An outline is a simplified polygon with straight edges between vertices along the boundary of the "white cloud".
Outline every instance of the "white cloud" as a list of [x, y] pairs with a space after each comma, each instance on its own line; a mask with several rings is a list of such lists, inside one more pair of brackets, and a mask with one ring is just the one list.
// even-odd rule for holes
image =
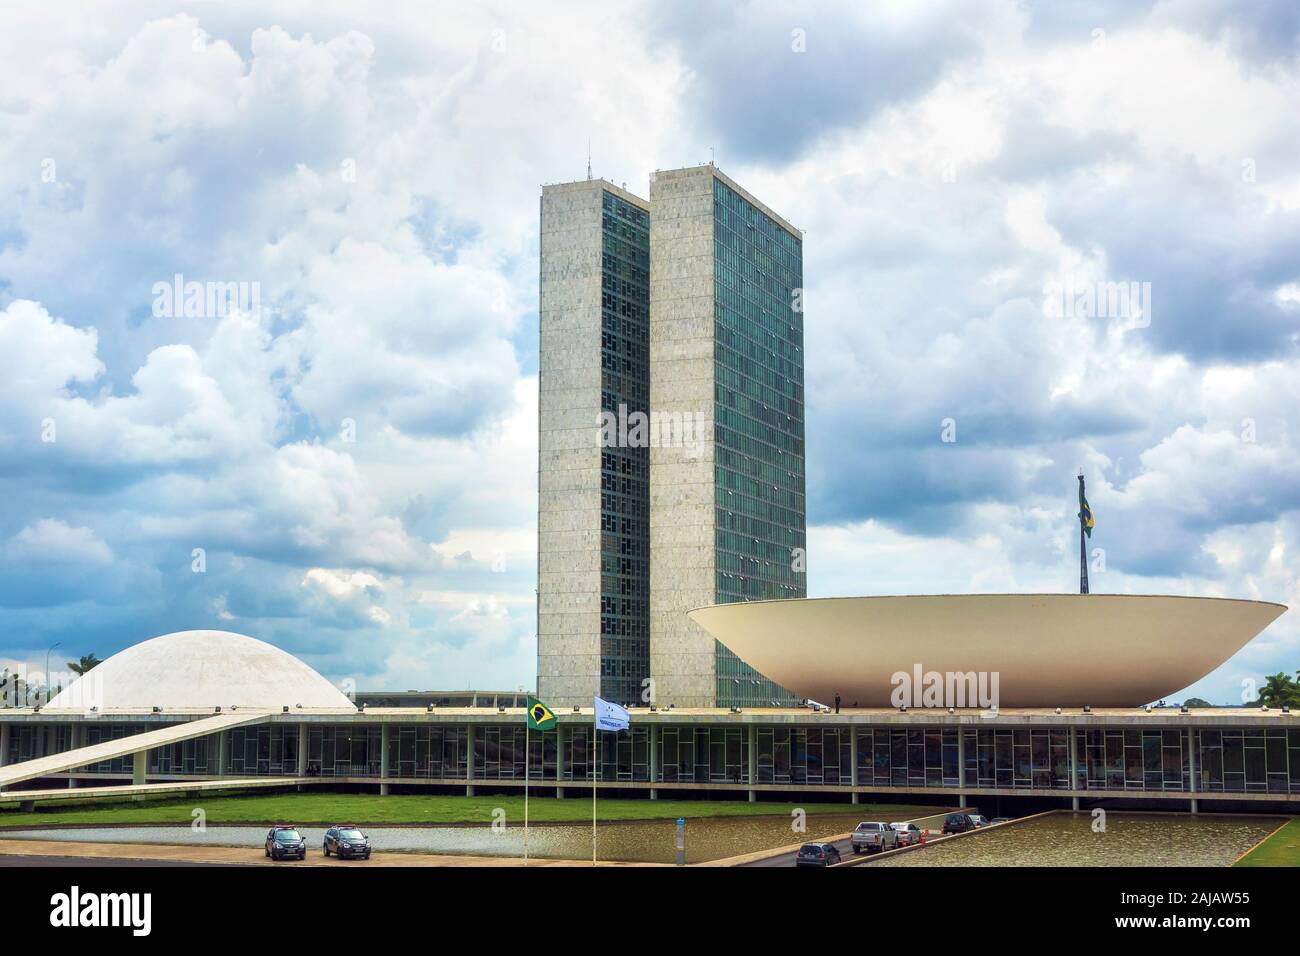
[[[1269, 55], [1269, 17], [1238, 19], [1213, 4], [1113, 14], [1103, 49], [1068, 14], [990, 4], [959, 24], [948, 5], [846, 14], [816, 3], [802, 13], [809, 52], [792, 55], [786, 13], [760, 4], [745, 24], [674, 5], [485, 5], [364, 11], [340, 2], [204, 8], [194, 16], [148, 0], [70, 20], [60, 9], [10, 9], [0, 16], [0, 169], [0, 493], [5, 495], [0, 623], [27, 642], [80, 632], [88, 603], [101, 623], [101, 655], [164, 629], [225, 621], [284, 644], [330, 674], [386, 686], [532, 683], [536, 504], [536, 221], [539, 184], [581, 177], [590, 138], [597, 172], [642, 193], [650, 169], [704, 160], [713, 142], [723, 168], [806, 230], [811, 585], [816, 594], [1069, 589], [1073, 569], [1073, 468], [1084, 464], [1109, 564], [1103, 589], [1235, 594], [1295, 602], [1298, 335], [1294, 328], [1300, 170], [1292, 111], [1300, 75], [1293, 59]], [[1042, 316], [1044, 284], [1064, 274], [1091, 280], [1157, 278], [1151, 329]], [[258, 282], [261, 314], [158, 319], [149, 311], [151, 286], [180, 273], [190, 280]], [[1224, 698], [1241, 674], [1294, 668], [1298, 632], [1286, 616], [1205, 689]], [[957, 419], [958, 444], [938, 445], [939, 421]], [[854, 58], [858, 50], [907, 53], [901, 62]], [[192, 549], [205, 548], [209, 570], [191, 572]]]

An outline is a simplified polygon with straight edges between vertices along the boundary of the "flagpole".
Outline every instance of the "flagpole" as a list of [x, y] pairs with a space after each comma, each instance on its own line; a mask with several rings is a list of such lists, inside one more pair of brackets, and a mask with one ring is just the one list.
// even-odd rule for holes
[[1080, 594], [1088, 594], [1090, 589], [1088, 580], [1086, 555], [1085, 530], [1086, 520], [1084, 510], [1085, 500], [1085, 482], [1084, 475], [1081, 470], [1078, 476], [1079, 486], [1079, 511], [1080, 533]]
[[530, 728], [526, 712], [526, 743], [525, 766], [525, 793], [524, 816], [524, 866], [526, 867], [528, 863], [528, 808], [530, 773]]
[[593, 782], [592, 793], [592, 830], [593, 866], [597, 866], [597, 831], [596, 800], [597, 766], [596, 759], [597, 747], [596, 743], [598, 731], [595, 722], [595, 716], [593, 716], [592, 739], [592, 778]]

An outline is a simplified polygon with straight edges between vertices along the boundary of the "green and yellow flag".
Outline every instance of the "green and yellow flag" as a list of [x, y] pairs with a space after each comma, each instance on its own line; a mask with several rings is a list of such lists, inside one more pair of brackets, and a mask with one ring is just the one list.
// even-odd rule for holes
[[555, 730], [557, 723], [556, 715], [548, 706], [530, 695], [527, 699], [527, 724], [530, 729], [546, 732]]
[[1092, 530], [1094, 526], [1094, 518], [1089, 505], [1085, 497], [1081, 499], [1081, 519], [1083, 528], [1086, 535], [1090, 538]]

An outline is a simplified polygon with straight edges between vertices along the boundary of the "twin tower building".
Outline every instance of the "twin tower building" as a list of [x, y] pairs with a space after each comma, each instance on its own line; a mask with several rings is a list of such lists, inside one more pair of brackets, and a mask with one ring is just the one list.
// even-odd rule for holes
[[801, 233], [711, 164], [651, 174], [649, 202], [599, 178], [543, 187], [540, 215], [538, 694], [553, 706], [589, 705], [595, 695], [630, 706], [690, 707], [771, 706], [793, 702], [793, 696], [740, 660], [685, 616], [693, 608], [719, 603], [806, 596], [805, 438]]

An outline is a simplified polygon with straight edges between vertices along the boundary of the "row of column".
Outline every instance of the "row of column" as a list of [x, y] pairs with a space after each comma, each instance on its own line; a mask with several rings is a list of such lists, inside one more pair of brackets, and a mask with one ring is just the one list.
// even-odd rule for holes
[[[1188, 727], [1186, 735], [1192, 812], [1198, 812], [1197, 731]], [[658, 792], [653, 783], [658, 776], [658, 726], [650, 725], [649, 732], [650, 799], [658, 799]], [[476, 726], [470, 723], [467, 733], [467, 796], [474, 796]], [[297, 774], [305, 778], [308, 762], [308, 725], [300, 722], [298, 730]], [[958, 732], [959, 806], [967, 806], [967, 787], [965, 781], [965, 732]], [[1072, 790], [1078, 787], [1077, 739], [1076, 728], [1069, 726], [1068, 734], [1069, 777]], [[852, 724], [850, 730], [852, 759], [849, 780], [856, 791], [851, 794], [852, 803], [858, 803], [857, 724]], [[748, 725], [748, 780], [752, 783], [756, 778], [756, 724]], [[144, 784], [147, 778], [147, 750], [133, 754], [133, 784]], [[564, 779], [566, 728], [561, 724], [557, 729], [557, 781]], [[224, 775], [227, 763], [228, 731], [217, 733], [217, 776]], [[7, 764], [11, 735], [11, 723], [0, 721], [0, 768]], [[386, 722], [381, 725], [381, 767], [386, 775], [390, 742], [390, 725]], [[71, 727], [71, 748], [75, 749], [84, 745], [85, 727], [74, 723]], [[53, 736], [55, 728], [50, 726], [44, 748], [53, 753]], [[757, 790], [749, 789], [748, 796], [751, 803], [757, 800]], [[564, 798], [564, 788], [557, 783], [556, 798]], [[1074, 796], [1071, 804], [1076, 811], [1080, 806], [1080, 797]], [[389, 784], [380, 783], [380, 794], [389, 793]], [[70, 777], [67, 786], [76, 787], [77, 781]]]

